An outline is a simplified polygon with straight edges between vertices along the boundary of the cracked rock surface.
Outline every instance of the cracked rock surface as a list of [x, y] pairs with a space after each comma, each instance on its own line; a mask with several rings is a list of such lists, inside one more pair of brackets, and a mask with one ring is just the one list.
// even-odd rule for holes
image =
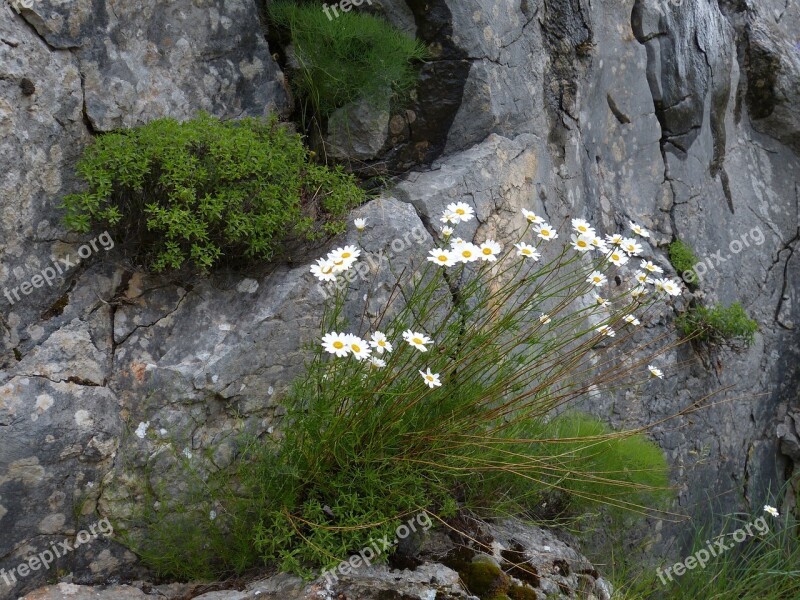
[[[349, 314], [360, 314], [363, 296], [370, 290], [368, 313], [383, 309], [391, 283], [384, 257], [400, 268], [423, 262], [442, 206], [459, 199], [474, 204], [478, 218], [466, 234], [509, 241], [522, 225], [519, 208], [531, 208], [559, 226], [566, 218], [588, 218], [605, 234], [637, 221], [653, 232], [647, 251], [673, 277], [664, 246], [677, 237], [691, 244], [708, 268], [696, 297], [706, 303], [740, 301], [760, 327], [753, 347], [704, 355], [687, 346], [662, 358], [670, 377], [642, 394], [633, 389], [589, 401], [585, 407], [616, 425], [654, 422], [730, 385], [714, 406], [652, 432], [668, 456], [678, 489], [672, 510], [703, 518], [712, 503], [718, 513], [759, 507], [769, 487], [776, 489], [798, 460], [800, 279], [800, 161], [798, 154], [800, 67], [800, 5], [779, 0], [694, 0], [678, 6], [647, 0], [381, 0], [387, 17], [433, 46], [436, 54], [423, 69], [412, 109], [391, 118], [388, 157], [403, 169], [415, 165], [380, 197], [356, 211], [370, 223], [366, 233], [351, 231], [341, 240], [362, 244], [371, 278], [351, 284]], [[111, 249], [75, 262], [84, 240], [64, 231], [58, 204], [75, 186], [73, 163], [95, 134], [163, 116], [186, 118], [203, 109], [224, 118], [280, 112], [287, 106], [283, 75], [272, 59], [255, 4], [244, 0], [73, 0], [69, 3], [37, 0], [29, 10], [0, 6], [0, 384], [0, 568], [11, 569], [52, 543], [70, 539], [99, 516], [130, 517], [146, 496], [138, 472], [170, 485], [175, 460], [163, 451], [168, 442], [194, 456], [213, 446], [217, 465], [231, 459], [233, 437], [240, 431], [277, 435], [280, 394], [303, 367], [303, 344], [315, 338], [324, 292], [308, 273], [308, 263], [328, 250], [259, 272], [180, 282], [128, 272]], [[111, 540], [99, 539], [62, 558], [53, 569], [74, 574], [69, 593], [92, 593], [73, 584], [145, 577], [132, 554]], [[652, 523], [643, 534], [651, 556], [681, 554], [687, 524]], [[53, 579], [43, 569], [9, 587], [0, 580], [0, 598], [18, 597]], [[50, 283], [21, 292], [22, 284], [67, 256], [74, 264]], [[673, 314], [661, 313], [642, 333], [644, 339], [671, 331]]]

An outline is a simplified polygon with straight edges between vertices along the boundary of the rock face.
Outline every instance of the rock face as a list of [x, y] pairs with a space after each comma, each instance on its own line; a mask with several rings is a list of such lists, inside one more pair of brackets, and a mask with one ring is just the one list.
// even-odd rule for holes
[[143, 600], [157, 598], [164, 600], [178, 600], [189, 597], [199, 600], [337, 600], [341, 598], [364, 600], [474, 600], [479, 587], [473, 583], [474, 590], [468, 589], [470, 569], [481, 569], [481, 573], [498, 573], [498, 590], [507, 590], [513, 586], [526, 590], [530, 598], [553, 600], [580, 598], [590, 600], [611, 600], [612, 588], [609, 582], [599, 576], [587, 559], [549, 532], [512, 521], [507, 521], [494, 525], [481, 524], [474, 536], [488, 541], [482, 547], [474, 548], [465, 540], [455, 541], [438, 531], [422, 546], [420, 563], [410, 569], [397, 569], [382, 565], [356, 565], [349, 574], [332, 573], [309, 582], [283, 574], [264, 580], [250, 583], [240, 590], [220, 590], [203, 593], [200, 586], [173, 585], [152, 587], [145, 585], [93, 587], [64, 583], [38, 590], [25, 596], [22, 600]]
[[[633, 390], [586, 405], [615, 424], [661, 420], [722, 387], [733, 386], [712, 407], [652, 431], [669, 458], [680, 487], [674, 510], [707, 516], [710, 491], [720, 512], [757, 506], [795, 464], [800, 407], [798, 261], [795, 250], [800, 239], [800, 161], [798, 154], [800, 67], [800, 5], [779, 0], [695, 0], [679, 4], [652, 0], [428, 0], [381, 0], [387, 16], [431, 45], [436, 55], [422, 70], [415, 103], [390, 119], [387, 158], [399, 169], [419, 165], [382, 196], [359, 210], [370, 224], [360, 239], [374, 274], [389, 254], [397, 264], [417, 265], [431, 245], [432, 221], [446, 203], [460, 199], [474, 204], [479, 221], [469, 234], [505, 237], [518, 226], [522, 206], [545, 214], [555, 225], [570, 217], [587, 218], [608, 232], [636, 219], [654, 232], [648, 252], [669, 270], [664, 245], [677, 237], [690, 243], [708, 267], [696, 296], [706, 302], [741, 302], [761, 326], [752, 349], [706, 355], [686, 347], [663, 358], [672, 376], [641, 398]], [[7, 572], [54, 543], [70, 542], [104, 515], [126, 520], [148, 498], [136, 473], [169, 483], [175, 458], [165, 448], [194, 456], [213, 446], [221, 464], [231, 455], [227, 440], [241, 430], [272, 434], [281, 392], [302, 367], [304, 343], [314, 338], [324, 294], [304, 264], [279, 265], [270, 271], [177, 282], [128, 273], [111, 249], [64, 232], [57, 204], [75, 187], [73, 165], [82, 148], [99, 132], [164, 116], [185, 118], [202, 109], [224, 118], [280, 111], [287, 105], [282, 76], [264, 40], [258, 7], [245, 0], [139, 0], [123, 3], [107, 0], [34, 1], [29, 8], [0, 7], [0, 423], [0, 568]], [[73, 572], [75, 583], [102, 583], [110, 577], [140, 576], [133, 554], [107, 538], [97, 539], [8, 584], [0, 577], [0, 598], [21, 596], [62, 572]], [[653, 523], [648, 541], [655, 556], [677, 549], [685, 532], [682, 526]], [[370, 310], [379, 310], [388, 295], [388, 282], [353, 281], [351, 312], [368, 287], [377, 286]], [[647, 333], [655, 337], [671, 329], [671, 315], [663, 315]], [[46, 282], [43, 274], [56, 263], [63, 267]]]

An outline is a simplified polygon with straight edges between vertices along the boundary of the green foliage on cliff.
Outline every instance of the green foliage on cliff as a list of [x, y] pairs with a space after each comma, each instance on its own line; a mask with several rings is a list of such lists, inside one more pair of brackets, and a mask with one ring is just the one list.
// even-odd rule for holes
[[[448, 250], [433, 250], [408, 280], [399, 276], [380, 314], [353, 313], [346, 304], [348, 286], [339, 287], [320, 314], [320, 336], [309, 348], [305, 372], [281, 401], [287, 411], [279, 436], [247, 439], [229, 467], [206, 476], [198, 465], [198, 502], [160, 495], [161, 508], [143, 524], [151, 532], [130, 544], [159, 573], [188, 578], [210, 573], [219, 576], [263, 563], [308, 576], [313, 568], [330, 567], [381, 538], [394, 539], [397, 527], [422, 513], [433, 522], [459, 517], [462, 512], [482, 518], [518, 515], [535, 518], [541, 502], [556, 493], [562, 501], [558, 519], [577, 518], [590, 506], [656, 514], [669, 491], [664, 453], [638, 430], [615, 432], [592, 417], [564, 410], [572, 404], [598, 397], [606, 388], [658, 385], [645, 367], [659, 349], [632, 343], [629, 334], [637, 325], [625, 318], [642, 313], [667, 296], [633, 296], [624, 289], [598, 303], [593, 282], [601, 268], [613, 276], [617, 270], [603, 255], [582, 255], [567, 244], [545, 261], [524, 242], [501, 255], [502, 247], [490, 240], [481, 247], [454, 242], [464, 261], [455, 265]], [[355, 266], [362, 249], [351, 246], [335, 250], [311, 272], [337, 268], [340, 276]], [[609, 349], [618, 348], [634, 360], [621, 361]], [[190, 569], [176, 558], [185, 553], [193, 558]], [[197, 535], [185, 535], [184, 524], [194, 524]], [[518, 238], [533, 241], [534, 233], [526, 230]], [[476, 253], [494, 260], [471, 261]], [[375, 559], [386, 560], [393, 546]], [[450, 282], [461, 281], [456, 294]]]
[[287, 0], [269, 2], [268, 11], [272, 24], [288, 34], [292, 44], [294, 64], [290, 80], [293, 89], [305, 105], [305, 111], [325, 120], [335, 110], [357, 99], [364, 98], [370, 100], [390, 94], [400, 97], [412, 88], [416, 79], [414, 64], [427, 56], [427, 51], [421, 43], [377, 17], [363, 13], [339, 11], [338, 16], [333, 16], [333, 8], [329, 7], [327, 16], [320, 3], [300, 4]]
[[750, 319], [744, 308], [737, 302], [728, 307], [718, 304], [711, 308], [698, 305], [693, 307], [678, 317], [677, 322], [678, 326], [684, 334], [702, 342], [706, 342], [714, 344], [724, 344], [741, 341], [746, 345], [752, 344], [759, 326], [755, 320]]
[[[761, 511], [750, 515], [741, 513], [726, 516], [721, 525], [699, 527], [695, 530], [692, 548], [663, 562], [657, 569], [652, 565], [624, 565], [624, 569], [618, 570], [624, 559], [609, 565], [617, 572], [612, 576], [616, 589], [615, 598], [622, 600], [682, 600], [686, 599], [719, 600], [794, 600], [800, 597], [800, 544], [798, 523], [794, 517], [787, 515], [773, 517]], [[727, 549], [721, 550], [718, 541]]]
[[694, 268], [699, 261], [692, 248], [680, 239], [676, 239], [668, 247], [670, 261], [678, 274], [684, 277], [687, 282], [691, 284], [695, 284], [697, 277]]
[[282, 253], [289, 242], [316, 240], [343, 232], [348, 211], [364, 201], [364, 195], [351, 176], [311, 163], [300, 138], [273, 120], [247, 119], [224, 122], [203, 113], [197, 118], [182, 123], [172, 119], [159, 119], [139, 127], [103, 135], [87, 148], [76, 169], [87, 190], [65, 197], [66, 224], [75, 231], [87, 232], [94, 226], [108, 228], [137, 261], [157, 271], [177, 269], [188, 263], [204, 271], [228, 258], [271, 260]]

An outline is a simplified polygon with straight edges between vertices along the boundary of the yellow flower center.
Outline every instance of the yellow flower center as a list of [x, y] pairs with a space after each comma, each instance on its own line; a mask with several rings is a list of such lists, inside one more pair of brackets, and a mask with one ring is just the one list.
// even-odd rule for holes
[[484, 248], [482, 252], [483, 252], [484, 255], [490, 255], [492, 254], [492, 250], [491, 249], [487, 247], [488, 248]]
[[464, 250], [462, 253], [462, 256], [466, 258], [470, 258], [472, 256], [472, 252], [468, 250]]
[[378, 344], [380, 347], [384, 347], [385, 346], [385, 342], [382, 340], [378, 342]]
[[431, 381], [431, 382], [434, 381], [434, 377], [429, 375], [426, 375], [426, 380]]
[[343, 343], [339, 341], [335, 341], [333, 344], [333, 347], [337, 349], [341, 349], [345, 346], [344, 345]]
[[532, 252], [528, 249], [526, 248], [522, 250], [522, 253], [526, 255], [530, 255], [531, 253]]
[[542, 235], [545, 236], [549, 236], [550, 234], [549, 230], [545, 229], [542, 229], [541, 232]]
[[352, 348], [354, 352], [358, 353], [362, 351], [361, 350], [360, 346], [356, 344], [352, 344]]
[[342, 259], [347, 259], [351, 257], [351, 253], [347, 252], [346, 252], [342, 254]]
[[420, 338], [414, 337], [416, 338], [412, 338], [412, 341], [416, 344], [422, 345], [423, 343], [423, 342]]
[[459, 215], [464, 215], [465, 213], [464, 209], [458, 208], [460, 209], [456, 209], [455, 213]]
[[332, 272], [333, 268], [329, 266], [326, 266], [321, 269], [321, 273], [324, 274], [328, 274]]
[[577, 245], [582, 248], [588, 247], [586, 242], [582, 240], [578, 240]]
[[438, 260], [441, 262], [447, 262], [448, 258], [446, 255], [439, 255]]

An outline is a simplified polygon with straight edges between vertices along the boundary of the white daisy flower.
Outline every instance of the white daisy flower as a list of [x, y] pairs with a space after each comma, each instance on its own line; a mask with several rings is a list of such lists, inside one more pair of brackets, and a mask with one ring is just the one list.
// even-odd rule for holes
[[610, 301], [602, 297], [598, 294], [595, 293], [594, 296], [596, 303], [600, 306], [606, 308], [610, 307], [611, 305]]
[[403, 337], [406, 342], [422, 352], [427, 352], [426, 344], [432, 344], [433, 340], [421, 333], [415, 332], [411, 330], [408, 330], [403, 333]]
[[646, 229], [631, 221], [629, 221], [629, 227], [635, 234], [645, 238], [650, 238], [650, 233]]
[[623, 319], [626, 323], [636, 326], [640, 325], [640, 321], [634, 315], [630, 314], [629, 315], [625, 315]]
[[624, 239], [623, 235], [617, 234], [611, 235], [606, 235], [606, 242], [610, 245], [615, 246], [619, 246], [623, 243]]
[[459, 260], [459, 256], [452, 250], [437, 248], [429, 251], [430, 255], [427, 260], [441, 266], [449, 267], [455, 265]]
[[607, 325], [603, 325], [596, 328], [596, 331], [608, 337], [616, 337], [616, 332], [609, 326]]
[[779, 512], [776, 508], [769, 505], [764, 505], [763, 511], [767, 513], [776, 518], [780, 516]]
[[366, 226], [366, 222], [367, 222], [365, 218], [358, 218], [354, 220], [354, 224], [355, 226], [358, 231], [362, 231], [364, 230]]
[[460, 222], [459, 216], [453, 213], [448, 210], [444, 212], [442, 217], [440, 219], [443, 223], [447, 223], [456, 224]]
[[522, 213], [529, 222], [535, 225], [542, 224], [545, 222], [543, 218], [537, 215], [533, 212], [522, 208]]
[[368, 342], [355, 335], [347, 334], [345, 338], [349, 351], [353, 354], [355, 358], [361, 361], [366, 360], [372, 352]]
[[448, 238], [453, 234], [454, 230], [452, 227], [446, 226], [442, 226], [441, 231], [442, 235], [446, 238]]
[[320, 258], [317, 260], [317, 264], [311, 266], [310, 272], [321, 281], [336, 281], [335, 265], [332, 261]]
[[548, 224], [543, 222], [534, 226], [534, 232], [538, 234], [541, 239], [548, 241], [558, 238], [558, 235], [555, 229]]
[[590, 238], [595, 236], [595, 231], [593, 227], [586, 221], [581, 219], [573, 219], [571, 223], [574, 230], [580, 235], [586, 236]]
[[479, 259], [482, 251], [474, 244], [460, 240], [460, 243], [454, 243], [452, 248], [461, 263], [469, 263]]
[[594, 271], [589, 276], [586, 281], [597, 287], [604, 285], [607, 281], [607, 277], [599, 271]]
[[468, 222], [474, 217], [474, 209], [464, 202], [459, 202], [457, 203], [453, 203], [447, 206], [447, 211], [455, 215], [462, 222]]
[[429, 367], [426, 372], [420, 370], [419, 372], [425, 381], [426, 384], [432, 389], [436, 387], [440, 387], [442, 384], [440, 381], [440, 375], [431, 372]]
[[640, 264], [641, 269], [650, 273], [656, 273], [661, 274], [664, 272], [662, 268], [656, 265], [650, 261], [642, 260]]
[[656, 378], [663, 379], [664, 377], [663, 371], [656, 367], [652, 365], [648, 365], [647, 368], [651, 376], [652, 377]]
[[592, 249], [591, 238], [587, 235], [582, 234], [580, 235], [573, 234], [571, 237], [572, 242], [571, 244], [573, 248], [577, 251], [581, 253], [587, 252]]
[[514, 245], [518, 250], [517, 254], [520, 256], [533, 259], [534, 261], [538, 261], [541, 257], [540, 253], [537, 252], [535, 247], [525, 243], [518, 243]]
[[333, 332], [325, 335], [322, 339], [322, 345], [324, 350], [339, 357], [346, 357], [350, 350], [348, 344], [346, 334], [342, 334]]
[[217, 517], [217, 512], [213, 510], [212, 509], [209, 513], [209, 519], [212, 521], [216, 519]]
[[650, 284], [655, 283], [653, 279], [649, 278], [647, 273], [643, 271], [636, 271], [635, 278], [639, 284], [643, 285], [648, 283]]
[[591, 243], [593, 247], [599, 251], [604, 254], [608, 253], [609, 249], [606, 243], [599, 236], [595, 235], [596, 236], [591, 237]]
[[629, 261], [629, 257], [623, 252], [619, 250], [612, 250], [608, 256], [610, 262], [617, 266], [621, 266], [625, 264]]
[[184, 456], [188, 459], [191, 459], [193, 456], [193, 454], [189, 448], [184, 448], [183, 452], [182, 452]]
[[375, 350], [379, 355], [385, 352], [391, 353], [393, 349], [392, 345], [387, 339], [386, 335], [379, 331], [377, 331], [372, 334], [370, 344]]
[[370, 366], [374, 368], [383, 368], [387, 365], [385, 361], [374, 356], [371, 356], [369, 360]]
[[681, 296], [681, 290], [680, 285], [677, 281], [664, 278], [655, 282], [657, 288], [663, 291], [672, 296]]
[[334, 272], [340, 273], [341, 272], [346, 271], [353, 265], [360, 255], [362, 251], [354, 246], [349, 245], [336, 249], [327, 255], [328, 260], [332, 262], [334, 266]]
[[631, 295], [634, 299], [638, 299], [644, 297], [648, 293], [647, 289], [643, 286], [637, 286], [630, 291]]
[[497, 256], [502, 250], [500, 244], [493, 240], [487, 240], [479, 246], [480, 254], [480, 258], [485, 261], [494, 262], [497, 260]]
[[621, 247], [629, 256], [637, 256], [643, 252], [643, 247], [634, 239], [630, 238], [626, 238], [622, 240]]
[[543, 312], [539, 318], [540, 323], [544, 324], [548, 324], [552, 321], [551, 317], [547, 314]]

